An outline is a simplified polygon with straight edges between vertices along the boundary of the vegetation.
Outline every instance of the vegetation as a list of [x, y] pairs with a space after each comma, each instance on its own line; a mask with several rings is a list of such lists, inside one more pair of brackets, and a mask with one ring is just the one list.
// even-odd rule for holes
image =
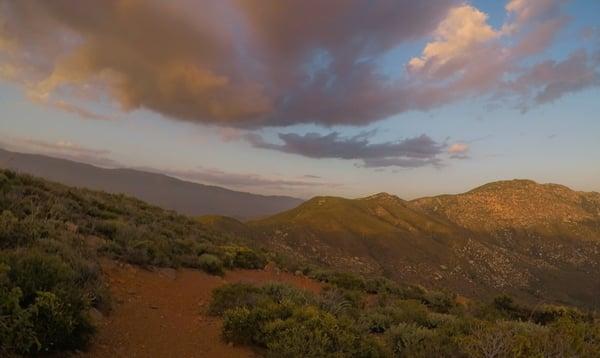
[[[94, 330], [89, 317], [92, 310], [107, 311], [110, 301], [100, 273], [99, 256], [103, 255], [143, 266], [191, 267], [219, 275], [232, 268], [261, 269], [271, 259], [284, 256], [249, 248], [250, 242], [233, 234], [210, 229], [200, 221], [157, 208], [124, 196], [71, 188], [7, 171], [0, 171], [0, 356], [35, 355], [85, 347]], [[223, 318], [223, 337], [232, 343], [251, 345], [267, 356], [281, 357], [600, 357], [600, 323], [595, 315], [574, 308], [552, 305], [529, 306], [518, 303], [508, 296], [500, 296], [486, 304], [470, 301], [460, 304], [453, 293], [428, 290], [420, 286], [402, 285], [382, 277], [365, 276], [325, 269], [319, 266], [304, 266], [293, 260], [285, 260], [287, 267], [323, 283], [323, 288], [319, 295], [279, 284], [252, 285], [230, 284], [214, 290], [210, 312]], [[383, 198], [393, 203], [399, 202], [393, 198]]]
[[33, 354], [79, 348], [84, 346], [93, 332], [88, 312], [92, 309], [107, 310], [109, 301], [100, 273], [97, 254], [102, 253], [134, 264], [177, 267], [182, 266], [198, 268], [213, 274], [221, 274], [227, 268], [262, 268], [267, 263], [263, 254], [252, 250], [230, 237], [222, 236], [209, 230], [193, 219], [151, 206], [133, 198], [80, 189], [75, 189], [7, 171], [0, 171], [0, 356]]
[[421, 298], [407, 298], [400, 289], [374, 295], [355, 289], [347, 289], [327, 285], [319, 295], [278, 284], [269, 284], [259, 287], [243, 284], [231, 284], [214, 290], [210, 311], [224, 318], [223, 337], [232, 343], [252, 345], [269, 357], [507, 357], [597, 357], [600, 353], [600, 323], [596, 318], [568, 308], [550, 306], [533, 309], [515, 304], [510, 298], [503, 296], [488, 304], [459, 305], [453, 301], [451, 307], [443, 307], [444, 313], [440, 313], [441, 307], [426, 300], [432, 294], [423, 290]]

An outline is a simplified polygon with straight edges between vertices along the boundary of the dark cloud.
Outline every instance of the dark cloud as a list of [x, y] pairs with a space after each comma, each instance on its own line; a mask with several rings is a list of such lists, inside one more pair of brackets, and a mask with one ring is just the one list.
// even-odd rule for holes
[[278, 136], [282, 143], [273, 143], [265, 141], [262, 137], [255, 134], [250, 134], [245, 137], [251, 145], [257, 148], [267, 149], [314, 158], [333, 158], [351, 160], [360, 160], [368, 167], [396, 166], [405, 167], [417, 167], [429, 165], [437, 165], [440, 161], [438, 156], [444, 153], [445, 144], [438, 143], [426, 135], [391, 142], [377, 143], [371, 143], [370, 139], [375, 132], [365, 132], [353, 137], [344, 138], [337, 131], [327, 134], [309, 133], [302, 135], [291, 133], [280, 133]]
[[[125, 110], [144, 107], [178, 119], [240, 127], [287, 124], [297, 122], [341, 123], [343, 116], [353, 112], [347, 107], [360, 100], [364, 106], [374, 103], [368, 97], [384, 95], [381, 80], [374, 72], [373, 58], [403, 41], [420, 37], [429, 33], [456, 0], [417, 2], [410, 0], [336, 0], [326, 1], [234, 0], [212, 1], [108, 0], [83, 3], [75, 0], [0, 0], [3, 27], [0, 31], [0, 45], [15, 66], [12, 77], [27, 76], [31, 94], [41, 99], [58, 94], [66, 87], [99, 82]], [[295, 113], [296, 110], [314, 102], [311, 90], [318, 87], [332, 110], [326, 111], [321, 104], [313, 113]], [[365, 123], [377, 119], [383, 112], [359, 113], [348, 120]], [[316, 69], [319, 52], [329, 59], [321, 70]], [[328, 89], [321, 88], [324, 80], [328, 82]], [[372, 93], [357, 94], [370, 88]]]
[[[585, 74], [551, 65], [548, 70], [574, 74], [579, 77], [557, 81], [547, 76], [522, 80], [517, 91], [508, 80], [535, 68], [521, 68], [522, 61], [545, 50], [569, 21], [562, 13], [562, 0], [523, 1], [511, 0], [507, 3], [507, 21], [499, 28], [493, 28], [484, 13], [460, 0], [309, 0], [295, 1], [273, 0], [110, 0], [86, 2], [74, 0], [0, 0], [0, 76], [22, 82], [33, 99], [88, 118], [106, 119], [66, 100], [93, 89], [106, 94], [124, 110], [147, 108], [171, 118], [234, 128], [255, 128], [310, 123], [326, 126], [339, 124], [362, 125], [411, 110], [426, 110], [469, 97], [486, 95], [495, 98], [531, 93], [542, 88], [531, 103], [538, 104], [549, 102], [569, 92], [597, 85], [590, 74], [598, 69], [597, 61], [571, 63], [572, 67], [583, 66]], [[432, 38], [421, 54], [411, 60], [407, 72], [401, 72], [406, 64], [397, 63], [401, 75], [391, 78], [381, 73], [378, 62], [388, 51], [403, 44], [427, 36]]]

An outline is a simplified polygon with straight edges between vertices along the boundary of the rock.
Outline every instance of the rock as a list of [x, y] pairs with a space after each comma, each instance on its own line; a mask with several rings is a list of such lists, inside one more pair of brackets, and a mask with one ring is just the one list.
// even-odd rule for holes
[[167, 278], [171, 280], [175, 280], [177, 276], [177, 272], [175, 269], [171, 268], [160, 268], [159, 270], [158, 268], [159, 275], [160, 275]]
[[93, 325], [97, 325], [103, 321], [104, 319], [104, 315], [97, 309], [92, 307], [92, 308], [88, 310], [88, 314]]
[[297, 276], [303, 276], [303, 275], [302, 271], [298, 270], [293, 273]]
[[65, 223], [67, 231], [74, 233], [76, 233], [78, 230], [78, 226], [75, 224], [71, 222], [67, 222], [66, 225]]

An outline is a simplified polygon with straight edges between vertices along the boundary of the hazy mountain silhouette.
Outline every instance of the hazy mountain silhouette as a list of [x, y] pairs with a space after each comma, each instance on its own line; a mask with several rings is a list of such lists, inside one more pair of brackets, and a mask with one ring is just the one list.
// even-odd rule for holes
[[177, 179], [166, 175], [131, 169], [107, 169], [73, 161], [35, 154], [18, 153], [0, 149], [0, 167], [37, 176], [68, 185], [106, 191], [112, 193], [121, 193], [133, 196], [153, 204], [185, 214], [195, 216], [213, 214], [230, 216], [242, 219], [256, 218], [266, 216], [292, 208], [300, 204], [303, 200], [297, 198], [282, 196], [267, 196], [229, 190], [221, 187], [200, 184]]

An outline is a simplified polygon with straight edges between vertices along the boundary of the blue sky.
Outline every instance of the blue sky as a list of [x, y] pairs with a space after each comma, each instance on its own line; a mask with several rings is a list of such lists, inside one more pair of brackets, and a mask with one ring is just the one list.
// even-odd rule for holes
[[[130, 23], [108, 10], [95, 27], [86, 27], [75, 21], [73, 6], [46, 8], [46, 3], [34, 1], [24, 7], [0, 0], [0, 130], [0, 145], [9, 149], [50, 154], [109, 167], [136, 167], [239, 190], [306, 197], [325, 194], [355, 197], [385, 191], [407, 199], [427, 195], [460, 192], [493, 180], [521, 178], [560, 183], [578, 189], [600, 191], [600, 19], [600, 1], [551, 1], [439, 1], [437, 8], [382, 0], [365, 12], [368, 2], [359, 0], [309, 7], [282, 1], [272, 18], [253, 9], [266, 3], [232, 0], [208, 7], [202, 13], [230, 21], [197, 28], [202, 16], [193, 0], [188, 0], [162, 10], [162, 2], [137, 3], [145, 11], [134, 11]], [[172, 27], [164, 36], [153, 35], [152, 49], [144, 47], [144, 38], [111, 39], [109, 27], [124, 29]], [[314, 24], [284, 27], [277, 20], [303, 12]], [[334, 20], [315, 17], [315, 11], [340, 15]], [[416, 19], [405, 26], [394, 25], [408, 15]], [[174, 21], [190, 20], [190, 27], [177, 28]], [[306, 74], [313, 63], [320, 63], [312, 77]], [[315, 61], [319, 53], [328, 55], [329, 61]], [[38, 24], [25, 30], [23, 23]], [[105, 59], [104, 53], [112, 53], [115, 58]], [[224, 45], [233, 39], [237, 46]], [[152, 11], [169, 15], [152, 16]]]

